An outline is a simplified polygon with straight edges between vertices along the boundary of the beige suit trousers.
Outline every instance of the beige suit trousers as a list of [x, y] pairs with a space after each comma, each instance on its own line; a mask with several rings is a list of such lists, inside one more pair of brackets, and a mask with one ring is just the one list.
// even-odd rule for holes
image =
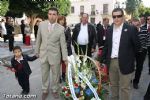
[[41, 63], [41, 67], [42, 77], [42, 91], [45, 93], [47, 93], [49, 88], [50, 80], [50, 68], [52, 73], [51, 75], [52, 75], [51, 79], [52, 77], [51, 82], [51, 87], [50, 87], [52, 90], [52, 92], [58, 92], [59, 87], [59, 83], [60, 71], [60, 64], [50, 65], [48, 61], [48, 60], [45, 62]]
[[131, 91], [131, 85], [132, 73], [130, 74], [125, 75], [120, 72], [119, 64], [118, 59], [112, 59], [110, 65], [109, 71], [110, 85], [111, 94], [110, 96], [110, 100], [131, 100], [131, 95], [130, 97]]

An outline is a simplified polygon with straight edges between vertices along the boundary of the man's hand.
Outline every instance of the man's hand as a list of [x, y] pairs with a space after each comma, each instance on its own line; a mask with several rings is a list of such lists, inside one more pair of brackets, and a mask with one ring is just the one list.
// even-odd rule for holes
[[68, 69], [68, 60], [65, 60], [64, 62], [66, 66], [66, 82], [68, 82], [67, 77], [68, 79], [68, 71], [67, 73]]
[[64, 62], [66, 66], [67, 68], [68, 66], [68, 61], [66, 59]]

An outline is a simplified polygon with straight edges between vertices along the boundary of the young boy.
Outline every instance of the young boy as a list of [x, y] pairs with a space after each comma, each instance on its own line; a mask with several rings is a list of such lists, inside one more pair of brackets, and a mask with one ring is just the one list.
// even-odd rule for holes
[[19, 84], [22, 88], [23, 92], [22, 90], [21, 94], [28, 94], [30, 90], [29, 81], [29, 77], [31, 73], [32, 72], [28, 63], [28, 61], [33, 61], [37, 59], [37, 58], [36, 56], [30, 57], [27, 55], [22, 54], [22, 50], [19, 46], [15, 46], [13, 49], [14, 56], [11, 60], [11, 64], [13, 68], [14, 71], [15, 69], [15, 75], [17, 79]]

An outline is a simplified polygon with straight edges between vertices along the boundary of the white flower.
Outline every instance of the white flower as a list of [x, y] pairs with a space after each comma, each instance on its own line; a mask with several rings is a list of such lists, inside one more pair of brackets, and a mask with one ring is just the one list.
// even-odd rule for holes
[[81, 90], [80, 95], [83, 95], [83, 91], [82, 92]]
[[86, 65], [87, 57], [88, 56], [84, 56], [83, 61], [83, 65], [85, 66]]
[[84, 83], [83, 82], [82, 80], [81, 86], [84, 90], [86, 88], [86, 84]]
[[78, 83], [79, 83], [80, 79], [79, 81], [79, 77], [75, 76], [75, 82]]
[[69, 91], [65, 91], [65, 94], [69, 93], [67, 92]]
[[76, 62], [78, 67], [80, 67], [81, 61], [79, 57], [80, 56], [76, 56]]

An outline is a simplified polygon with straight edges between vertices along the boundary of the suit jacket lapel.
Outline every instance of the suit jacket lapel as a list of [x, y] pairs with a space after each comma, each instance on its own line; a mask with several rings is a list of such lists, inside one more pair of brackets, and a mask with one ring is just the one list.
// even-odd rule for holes
[[[112, 42], [113, 36], [113, 25], [114, 27], [113, 23], [110, 27], [110, 42], [109, 43], [111, 44], [111, 48], [112, 48], [112, 44], [113, 40]], [[109, 34], [108, 32], [107, 34]], [[108, 37], [108, 39], [109, 39], [109, 38]]]
[[49, 28], [49, 22], [48, 19], [45, 26], [46, 28], [46, 33], [50, 33]]
[[120, 40], [120, 45], [121, 43], [121, 41], [124, 36], [125, 34], [126, 36], [126, 33], [128, 29], [127, 30], [127, 26], [124, 22], [122, 29]]

